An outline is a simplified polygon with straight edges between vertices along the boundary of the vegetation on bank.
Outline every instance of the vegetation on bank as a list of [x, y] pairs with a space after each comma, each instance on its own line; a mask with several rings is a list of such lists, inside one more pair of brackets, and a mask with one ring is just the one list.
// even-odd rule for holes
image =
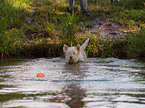
[[[120, 0], [117, 5], [110, 3], [110, 0], [88, 0], [88, 10], [92, 16], [87, 17], [87, 16], [81, 14], [80, 9], [79, 2], [77, 3], [76, 8], [77, 9], [76, 16], [70, 16], [68, 11], [69, 5], [68, 0], [7, 0], [3, 0], [0, 6], [0, 52], [1, 58], [6, 57], [48, 57], [61, 56], [63, 55], [62, 48], [64, 43], [70, 46], [73, 46], [77, 44], [82, 44], [89, 36], [90, 41], [86, 49], [86, 51], [89, 57], [121, 57], [119, 58], [127, 57], [134, 58], [141, 57], [145, 57], [145, 12], [145, 0]], [[88, 20], [92, 20], [100, 16], [109, 18], [109, 26], [113, 21], [121, 25], [125, 25], [129, 29], [127, 32], [128, 36], [125, 40], [121, 40], [119, 37], [115, 40], [111, 38], [106, 38], [100, 34], [99, 29], [96, 34], [86, 33], [88, 34], [81, 34], [82, 30], [80, 29], [85, 28], [87, 30], [88, 24], [90, 28], [92, 26], [85, 22]]]

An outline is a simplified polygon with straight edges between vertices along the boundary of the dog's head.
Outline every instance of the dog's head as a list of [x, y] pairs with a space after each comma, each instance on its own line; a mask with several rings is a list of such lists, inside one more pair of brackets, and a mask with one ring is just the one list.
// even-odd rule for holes
[[63, 50], [65, 54], [65, 57], [68, 63], [72, 64], [77, 62], [79, 58], [80, 54], [80, 45], [78, 45], [75, 47], [68, 47], [68, 46], [64, 44]]

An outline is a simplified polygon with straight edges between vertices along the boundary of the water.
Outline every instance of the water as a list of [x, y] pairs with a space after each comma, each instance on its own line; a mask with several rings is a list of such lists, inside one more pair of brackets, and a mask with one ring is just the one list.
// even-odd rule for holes
[[[60, 58], [54, 58], [50, 59], [44, 58], [37, 59], [15, 59], [1, 60], [0, 63], [0, 107], [12, 108], [145, 108], [145, 62], [133, 59], [129, 59], [103, 58], [105, 59], [99, 58], [89, 58], [87, 62], [82, 62], [75, 64], [70, 65], [65, 63], [64, 59]], [[40, 72], [44, 73], [46, 77], [36, 77], [37, 73], [41, 73]]]

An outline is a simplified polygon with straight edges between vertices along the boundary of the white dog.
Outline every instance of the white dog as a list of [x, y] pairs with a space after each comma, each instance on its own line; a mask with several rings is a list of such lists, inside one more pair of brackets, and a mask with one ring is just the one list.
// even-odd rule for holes
[[67, 63], [68, 63], [72, 64], [77, 62], [78, 61], [87, 61], [87, 57], [85, 52], [84, 51], [84, 50], [86, 47], [89, 41], [89, 37], [81, 47], [79, 44], [75, 47], [68, 47], [68, 46], [64, 44], [63, 50], [65, 54], [65, 59], [66, 57]]

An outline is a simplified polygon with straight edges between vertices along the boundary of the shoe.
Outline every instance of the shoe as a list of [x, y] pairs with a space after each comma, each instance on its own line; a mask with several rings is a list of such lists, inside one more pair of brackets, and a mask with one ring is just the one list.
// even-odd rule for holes
[[76, 12], [75, 9], [73, 10], [69, 10], [70, 15], [72, 16], [74, 13], [74, 16], [76, 16]]
[[72, 16], [72, 10], [69, 10], [70, 15]]
[[86, 11], [82, 12], [82, 13], [88, 16], [91, 16], [89, 15], [91, 14]]

